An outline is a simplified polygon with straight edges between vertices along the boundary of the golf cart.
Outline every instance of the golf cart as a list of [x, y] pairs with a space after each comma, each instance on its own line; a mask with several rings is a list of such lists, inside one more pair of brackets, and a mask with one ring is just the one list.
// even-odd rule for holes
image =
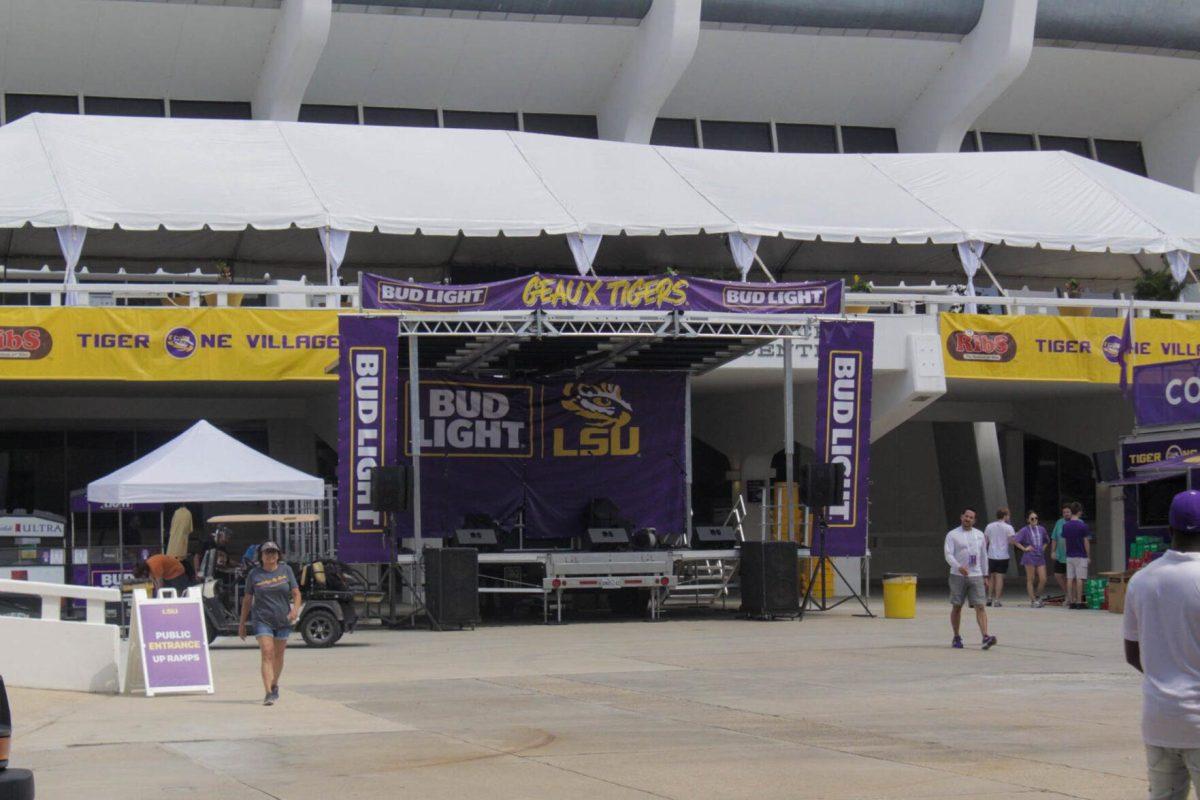
[[[295, 626], [309, 647], [331, 647], [346, 633], [353, 630], [358, 621], [353, 602], [354, 594], [345, 583], [341, 563], [333, 560], [319, 560], [304, 564], [291, 564], [300, 585], [302, 605], [299, 617]], [[203, 586], [202, 594], [209, 643], [219, 636], [237, 636], [241, 604], [244, 596], [245, 577], [255, 563], [244, 559], [238, 563], [221, 548], [220, 538], [222, 531], [213, 534], [218, 546], [210, 547], [203, 556], [197, 575]], [[280, 515], [256, 514], [213, 517], [207, 522], [222, 524], [237, 522], [268, 522], [295, 523], [312, 521], [316, 515]]]

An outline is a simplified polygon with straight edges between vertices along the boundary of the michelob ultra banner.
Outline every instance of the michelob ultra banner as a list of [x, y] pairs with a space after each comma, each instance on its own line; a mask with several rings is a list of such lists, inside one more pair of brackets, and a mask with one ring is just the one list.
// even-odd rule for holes
[[281, 310], [236, 308], [46, 307], [6, 309], [0, 317], [0, 380], [236, 381], [334, 380], [326, 370], [336, 362], [338, 351], [337, 310]]
[[363, 308], [405, 311], [501, 311], [541, 309], [554, 310], [673, 310], [723, 312], [839, 314], [842, 310], [843, 289], [842, 282], [754, 283], [727, 282], [680, 276], [589, 277], [539, 274], [490, 283], [453, 285], [416, 283], [369, 274], [361, 275], [361, 303]]
[[[661, 534], [682, 532], [685, 525], [684, 409], [685, 375], [609, 370], [566, 380], [510, 380], [472, 377], [424, 370], [420, 379], [422, 518], [424, 536], [447, 537], [464, 524], [464, 515], [480, 513], [511, 522], [523, 510], [526, 539], [574, 537], [584, 534], [590, 500], [602, 497], [610, 499], [634, 528], [653, 527]], [[409, 387], [406, 374], [399, 383], [402, 410], [399, 434], [388, 439], [400, 445], [399, 462], [411, 463]], [[411, 535], [411, 514], [397, 519], [399, 535]]]
[[345, 562], [370, 563], [388, 560], [390, 551], [389, 538], [396, 521], [388, 519], [371, 505], [372, 468], [397, 464], [399, 365], [399, 345], [395, 320], [382, 317], [343, 316], [339, 319], [340, 353], [338, 374], [339, 382], [338, 516], [337, 531], [338, 555]]
[[[1103, 318], [1029, 314], [1025, 315], [975, 315], [942, 313], [940, 319], [946, 376], [950, 378], [963, 378], [1032, 381], [1073, 381], [1118, 384], [1120, 379], [1119, 354], [1124, 317]], [[1132, 325], [1133, 343], [1127, 362], [1134, 368], [1200, 356], [1200, 322], [1166, 319], [1136, 318]]]
[[[826, 510], [827, 531], [825, 556], [862, 556], [866, 554], [868, 523], [871, 400], [873, 367], [873, 322], [822, 320], [819, 327], [815, 451], [815, 461], [841, 463], [845, 469], [844, 501]], [[811, 543], [816, 553], [820, 543], [815, 533]]]

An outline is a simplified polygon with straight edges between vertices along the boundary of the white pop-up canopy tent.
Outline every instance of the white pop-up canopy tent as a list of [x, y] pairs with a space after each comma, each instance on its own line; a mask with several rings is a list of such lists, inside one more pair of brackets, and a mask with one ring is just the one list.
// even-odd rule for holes
[[87, 495], [89, 501], [104, 503], [148, 503], [301, 500], [321, 500], [324, 496], [324, 485], [322, 480], [276, 461], [224, 433], [206, 421], [201, 420], [171, 441], [123, 468], [88, 484]]
[[842, 243], [958, 244], [969, 275], [985, 243], [1089, 252], [1200, 253], [1200, 196], [1063, 152], [841, 155], [752, 153], [649, 146], [510, 132], [246, 121], [55, 116], [34, 114], [0, 129], [0, 228], [55, 228], [70, 270], [78, 263], [86, 230], [172, 231], [315, 230], [312, 248], [324, 247], [329, 277], [335, 278], [350, 236], [378, 234], [475, 237], [565, 235], [581, 273], [589, 269], [602, 236], [728, 234], [734, 262], [745, 276], [761, 237]]

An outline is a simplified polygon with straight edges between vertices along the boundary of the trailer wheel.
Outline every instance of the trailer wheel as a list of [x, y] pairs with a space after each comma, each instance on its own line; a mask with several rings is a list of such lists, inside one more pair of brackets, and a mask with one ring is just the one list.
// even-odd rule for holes
[[324, 609], [316, 609], [304, 615], [300, 625], [300, 632], [306, 644], [310, 647], [324, 648], [333, 646], [340, 637], [340, 623], [331, 611]]

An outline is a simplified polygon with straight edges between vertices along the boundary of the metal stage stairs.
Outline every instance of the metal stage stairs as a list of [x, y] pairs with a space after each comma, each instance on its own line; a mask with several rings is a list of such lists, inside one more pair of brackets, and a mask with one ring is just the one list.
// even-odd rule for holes
[[[672, 589], [663, 602], [663, 608], [710, 608], [720, 600], [723, 607], [729, 595], [729, 588], [737, 573], [738, 559], [714, 558], [682, 563], [677, 586]], [[736, 502], [725, 519], [724, 526], [731, 526], [735, 529], [738, 542], [744, 541], [743, 521], [747, 513], [744, 496], [739, 495]]]

